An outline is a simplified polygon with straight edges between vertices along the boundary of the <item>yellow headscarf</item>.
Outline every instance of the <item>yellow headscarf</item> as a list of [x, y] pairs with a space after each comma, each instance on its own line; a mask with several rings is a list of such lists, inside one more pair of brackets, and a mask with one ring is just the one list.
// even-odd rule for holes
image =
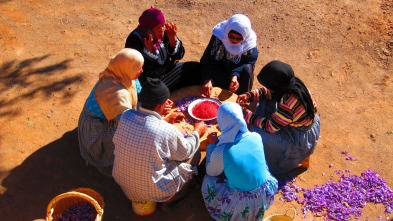
[[111, 120], [128, 109], [136, 109], [137, 101], [137, 94], [135, 81], [138, 77], [138, 71], [142, 68], [144, 61], [143, 57], [140, 52], [134, 49], [125, 48], [116, 54], [110, 61], [107, 68], [99, 74], [99, 80], [95, 88], [94, 96], [101, 109], [108, 120]]

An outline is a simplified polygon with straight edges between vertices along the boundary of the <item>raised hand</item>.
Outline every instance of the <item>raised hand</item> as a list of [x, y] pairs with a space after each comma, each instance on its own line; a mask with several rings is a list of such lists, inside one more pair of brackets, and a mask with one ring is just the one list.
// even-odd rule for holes
[[172, 23], [173, 22], [169, 22], [165, 24], [166, 31], [167, 37], [168, 35], [170, 45], [175, 45], [177, 40], [176, 39], [177, 32], [177, 28], [176, 24]]
[[154, 39], [152, 34], [150, 33], [148, 33], [148, 39], [144, 38], [144, 45], [146, 49], [148, 52], [152, 52], [153, 50], [153, 41]]

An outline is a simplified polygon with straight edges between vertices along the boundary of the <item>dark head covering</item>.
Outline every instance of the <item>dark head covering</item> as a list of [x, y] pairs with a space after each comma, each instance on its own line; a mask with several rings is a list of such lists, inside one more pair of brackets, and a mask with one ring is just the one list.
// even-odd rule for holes
[[310, 94], [306, 86], [298, 77], [294, 76], [294, 72], [291, 66], [287, 64], [280, 61], [272, 61], [264, 66], [257, 77], [258, 81], [265, 87], [272, 91], [273, 91], [272, 95], [275, 100], [280, 101], [284, 94], [293, 94], [298, 97], [300, 101], [303, 105], [308, 115], [313, 119], [315, 115], [314, 105]]
[[[139, 18], [139, 24], [137, 28], [138, 33], [144, 38], [148, 39], [148, 35], [147, 32], [151, 30], [155, 27], [160, 24], [165, 24], [165, 19], [163, 13], [159, 10], [155, 8], [152, 8], [145, 10]], [[158, 48], [163, 39], [159, 39], [154, 39], [153, 44], [154, 49]]]
[[146, 80], [142, 86], [142, 90], [138, 96], [138, 100], [142, 103], [142, 106], [146, 105], [150, 107], [154, 107], [158, 105], [158, 104], [162, 104], [169, 98], [170, 94], [170, 92], [167, 86], [159, 79], [155, 79], [148, 77], [147, 76]]

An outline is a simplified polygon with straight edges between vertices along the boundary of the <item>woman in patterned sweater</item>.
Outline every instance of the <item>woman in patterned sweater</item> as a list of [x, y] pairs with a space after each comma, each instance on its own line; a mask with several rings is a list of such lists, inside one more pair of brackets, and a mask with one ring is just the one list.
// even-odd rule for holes
[[297, 167], [300, 163], [304, 163], [313, 152], [317, 144], [320, 131], [320, 121], [317, 112], [317, 106], [315, 102], [312, 98], [310, 92], [304, 84], [298, 77], [294, 76], [294, 72], [291, 66], [285, 63], [278, 61], [272, 61], [263, 67], [257, 78], [264, 87], [250, 91], [239, 96], [237, 102], [241, 104], [248, 102], [259, 102], [254, 114], [243, 104], [244, 116], [247, 123], [250, 127], [250, 131], [256, 132], [261, 135], [264, 146], [266, 159], [268, 163], [270, 171], [274, 174], [278, 174], [287, 172]]

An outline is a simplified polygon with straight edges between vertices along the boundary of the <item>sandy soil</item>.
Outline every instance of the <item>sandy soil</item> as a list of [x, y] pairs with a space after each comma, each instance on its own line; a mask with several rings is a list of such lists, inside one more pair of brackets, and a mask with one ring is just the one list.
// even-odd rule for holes
[[[172, 212], [165, 214], [159, 210], [150, 217], [137, 217], [131, 210], [131, 203], [113, 181], [102, 176], [92, 168], [86, 167], [79, 155], [76, 129], [78, 118], [85, 100], [98, 77], [98, 73], [106, 67], [109, 59], [123, 47], [127, 36], [137, 25], [138, 18], [142, 11], [152, 6], [163, 10], [167, 20], [178, 24], [178, 34], [187, 49], [184, 61], [199, 60], [210, 38], [213, 26], [237, 13], [243, 13], [249, 16], [258, 37], [258, 47], [260, 54], [256, 67], [257, 73], [264, 64], [274, 59], [279, 59], [292, 65], [296, 73], [311, 90], [317, 101], [322, 124], [321, 137], [308, 170], [300, 171], [296, 184], [305, 188], [326, 183], [335, 170], [349, 169], [357, 175], [369, 169], [376, 171], [393, 187], [392, 164], [393, 148], [393, 79], [392, 75], [393, 29], [393, 0], [340, 0], [336, 1], [260, 0], [237, 1], [217, 0], [134, 1], [130, 0], [97, 1], [65, 0], [48, 1], [0, 0], [0, 183], [0, 220], [7, 221], [44, 219], [48, 203], [54, 196], [78, 187], [90, 187], [99, 192], [105, 199], [104, 220], [209, 220], [198, 187], [194, 186], [181, 206]], [[299, 212], [301, 207], [297, 202], [286, 203], [280, 201], [278, 194], [274, 204], [264, 215], [284, 213], [292, 206]], [[378, 216], [384, 216], [382, 205], [367, 205], [361, 219], [377, 220]], [[346, 151], [358, 160], [349, 162], [340, 151]], [[302, 220], [300, 213], [294, 220]], [[308, 220], [314, 219], [310, 213]], [[255, 89], [259, 86], [256, 80]], [[323, 218], [314, 217], [317, 221]]]

